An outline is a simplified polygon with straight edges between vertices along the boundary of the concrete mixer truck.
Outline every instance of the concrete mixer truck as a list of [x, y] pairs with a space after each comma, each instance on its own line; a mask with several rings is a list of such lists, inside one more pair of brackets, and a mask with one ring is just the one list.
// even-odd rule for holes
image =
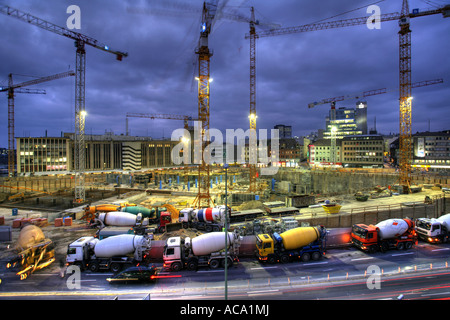
[[[227, 246], [225, 244], [225, 232], [212, 232], [193, 238], [188, 237], [183, 240], [181, 237], [172, 237], [167, 239], [164, 249], [163, 256], [164, 263], [163, 267], [172, 271], [178, 271], [184, 268], [191, 270], [195, 270], [199, 267], [204, 266], [209, 266], [212, 270], [225, 265], [225, 259], [227, 259], [227, 267], [229, 267], [236, 261], [238, 261], [238, 252], [242, 238], [235, 232], [227, 233]], [[228, 247], [227, 253], [224, 251]]]
[[[92, 221], [91, 226], [95, 226], [100, 230], [96, 233], [99, 235], [100, 231], [106, 228], [115, 227], [122, 227], [126, 234], [131, 227], [134, 231], [134, 234], [143, 235], [147, 234], [149, 221], [148, 222], [148, 218], [143, 218], [141, 213], [138, 213], [137, 215], [125, 212], [102, 212], [97, 214], [97, 217]], [[155, 230], [151, 229], [152, 233]]]
[[[187, 208], [180, 210], [178, 221], [183, 224], [183, 228], [194, 228], [198, 230], [203, 230], [207, 232], [215, 231], [216, 232], [221, 230], [225, 224], [225, 215], [226, 213], [225, 206], [219, 206], [214, 208], [209, 208], [197, 209]], [[229, 209], [228, 212], [229, 215]]]
[[417, 234], [415, 230], [415, 223], [410, 219], [407, 218], [403, 219], [391, 219], [385, 220], [375, 225], [356, 224], [352, 226], [351, 239], [353, 245], [364, 251], [373, 252], [380, 251], [384, 252], [390, 249], [406, 250], [412, 248], [417, 242]]
[[88, 269], [93, 272], [100, 270], [110, 270], [114, 272], [120, 271], [125, 265], [128, 266], [136, 265], [143, 262], [151, 247], [151, 240], [145, 236], [139, 235], [124, 234], [122, 235], [113, 236], [100, 240], [91, 236], [82, 237], [68, 245], [66, 260], [67, 265], [77, 265], [83, 270]]
[[280, 234], [276, 233], [270, 234], [260, 234], [256, 236], [256, 240], [257, 256], [259, 260], [263, 262], [274, 263], [279, 262], [286, 263], [298, 258], [304, 262], [311, 260], [318, 260], [325, 254], [327, 233], [326, 227], [321, 226], [315, 227], [300, 227], [288, 230]]
[[430, 243], [445, 243], [449, 241], [450, 233], [450, 213], [439, 217], [438, 219], [432, 218], [420, 218], [415, 220], [416, 226], [416, 231], [420, 239], [421, 239]]

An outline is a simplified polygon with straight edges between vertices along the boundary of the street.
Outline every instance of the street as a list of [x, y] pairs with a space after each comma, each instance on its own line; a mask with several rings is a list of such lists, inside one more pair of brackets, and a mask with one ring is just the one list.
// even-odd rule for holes
[[[243, 259], [228, 269], [227, 298], [239, 300], [339, 299], [337, 300], [394, 299], [401, 295], [406, 299], [450, 298], [450, 270], [448, 264], [450, 249], [450, 244], [431, 245], [420, 241], [416, 249], [401, 251], [394, 250], [383, 253], [366, 254], [354, 248], [330, 249], [321, 260], [304, 263], [297, 261], [286, 264], [267, 265], [250, 258]], [[46, 273], [45, 269], [35, 273], [22, 282], [14, 273], [4, 268], [0, 269], [0, 299], [10, 299], [95, 300], [99, 299], [108, 300], [116, 299], [120, 300], [139, 299], [165, 300], [204, 299], [221, 300], [225, 298], [224, 270], [204, 268], [194, 271], [183, 270], [177, 273], [162, 270], [159, 274], [161, 278], [154, 283], [126, 284], [110, 283], [105, 280], [114, 274], [105, 272], [92, 273], [88, 271], [81, 273], [80, 278], [76, 279], [72, 274], [67, 274], [63, 277], [58, 273]], [[78, 287], [74, 287], [74, 280], [78, 280]]]

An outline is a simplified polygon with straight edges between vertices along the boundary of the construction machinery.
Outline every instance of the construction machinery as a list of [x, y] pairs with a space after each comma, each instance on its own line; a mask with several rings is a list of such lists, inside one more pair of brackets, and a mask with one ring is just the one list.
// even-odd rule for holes
[[195, 121], [199, 120], [191, 116], [185, 115], [163, 114], [156, 114], [134, 113], [127, 113], [126, 116], [126, 132], [127, 136], [129, 134], [128, 125], [128, 118], [131, 117], [145, 118], [154, 119], [159, 119], [178, 120], [182, 120], [184, 123], [184, 129], [188, 130], [189, 128], [189, 121]]
[[[208, 266], [212, 269], [216, 269], [221, 266], [225, 268], [225, 260], [227, 259], [227, 267], [232, 266], [233, 262], [238, 261], [238, 254], [240, 245], [242, 238], [236, 233], [215, 232], [204, 234], [194, 238], [186, 237], [184, 240], [180, 237], [170, 237], [166, 242], [163, 255], [164, 263], [163, 267], [175, 272], [185, 268], [189, 270], [195, 270], [201, 266]], [[227, 247], [227, 252], [224, 251]]]
[[[411, 13], [409, 10], [409, 4], [408, 0], [403, 0], [401, 13], [395, 13], [379, 14], [379, 22], [394, 21], [398, 21], [400, 29], [399, 33], [399, 86], [400, 104], [399, 112], [400, 136], [399, 134], [400, 145], [399, 164], [400, 168], [399, 183], [403, 190], [403, 193], [409, 193], [412, 180], [411, 173], [412, 151], [411, 117], [411, 40], [410, 19], [413, 18], [438, 14], [442, 14], [444, 18], [450, 17], [450, 5], [446, 5], [440, 8], [422, 11], [418, 9], [414, 9]], [[368, 21], [372, 21], [375, 18], [366, 16], [364, 17], [354, 18], [334, 21], [309, 24], [299, 26], [278, 28], [273, 30], [263, 31], [257, 33], [258, 38], [322, 30], [352, 26], [361, 25], [366, 25]], [[251, 34], [246, 34], [244, 38], [249, 39]]]
[[[352, 95], [341, 96], [330, 98], [324, 99], [318, 102], [313, 102], [308, 104], [308, 108], [312, 108], [318, 105], [327, 104], [331, 104], [330, 116], [331, 146], [330, 150], [331, 158], [331, 163], [335, 164], [337, 160], [336, 153], [336, 145], [337, 133], [338, 129], [336, 125], [336, 101], [342, 101], [352, 99], [361, 99], [370, 96], [382, 94], [387, 93], [387, 88], [379, 88], [381, 89], [370, 90], [360, 93]], [[411, 84], [411, 88], [415, 88], [427, 86], [437, 84], [443, 83], [443, 78], [439, 79], [436, 79], [417, 82]]]
[[274, 263], [278, 262], [287, 263], [295, 259], [299, 258], [304, 262], [311, 260], [318, 260], [325, 254], [327, 231], [324, 226], [318, 226], [316, 227], [299, 227], [288, 230], [280, 234], [276, 233], [270, 234], [260, 234], [256, 236], [256, 246], [258, 259], [263, 262]]
[[412, 248], [417, 242], [417, 234], [415, 230], [415, 223], [410, 219], [407, 218], [403, 219], [390, 219], [382, 221], [375, 225], [356, 224], [352, 226], [351, 239], [353, 245], [363, 251], [374, 252], [380, 251], [385, 252], [390, 249], [405, 250]]
[[449, 241], [450, 237], [450, 212], [437, 218], [420, 218], [416, 219], [415, 224], [415, 228], [419, 238], [430, 243], [445, 243]]
[[[154, 119], [182, 120], [183, 120], [184, 124], [185, 134], [188, 134], [189, 128], [189, 121], [195, 121], [199, 120], [191, 116], [185, 115], [161, 114], [155, 114], [133, 113], [126, 113], [126, 134], [129, 135], [128, 124], [128, 118], [131, 117], [147, 118]], [[188, 166], [191, 162], [190, 152], [191, 150], [190, 145], [191, 141], [190, 137], [183, 136], [182, 141], [185, 145], [183, 149], [184, 174], [184, 180], [187, 185], [189, 176], [189, 166]]]
[[208, 208], [198, 209], [188, 208], [180, 210], [178, 221], [182, 224], [183, 228], [194, 228], [198, 230], [204, 230], [207, 232], [216, 231], [220, 231], [225, 225], [226, 215], [230, 213], [226, 211], [225, 206], [219, 206], [214, 208]]
[[8, 173], [10, 177], [15, 175], [15, 159], [14, 155], [15, 147], [15, 102], [14, 98], [16, 93], [22, 93], [45, 94], [45, 90], [39, 89], [21, 89], [28, 86], [29, 86], [38, 84], [71, 76], [75, 76], [75, 71], [68, 71], [61, 73], [57, 74], [32, 80], [16, 84], [13, 83], [12, 73], [10, 73], [8, 77], [8, 87], [0, 87], [0, 92], [7, 92], [8, 96]]
[[17, 253], [7, 264], [7, 269], [20, 269], [16, 274], [23, 280], [27, 278], [35, 271], [42, 269], [46, 267], [55, 261], [54, 243], [46, 237], [40, 228], [34, 225], [25, 225], [20, 232], [15, 249]]
[[[308, 108], [313, 108], [318, 105], [327, 104], [331, 104], [331, 109], [335, 109], [336, 102], [341, 101], [353, 99], [362, 99], [366, 97], [375, 95], [384, 94], [388, 92], [388, 88], [379, 88], [381, 89], [370, 90], [350, 95], [340, 96], [329, 98], [323, 99], [319, 101], [310, 103], [308, 104]], [[443, 78], [438, 78], [440, 79], [435, 79], [416, 82], [411, 84], [411, 88], [415, 88], [444, 83], [443, 82]]]
[[113, 50], [107, 45], [93, 38], [77, 32], [61, 27], [32, 15], [11, 7], [4, 5], [0, 5], [0, 12], [6, 15], [13, 17], [22, 21], [73, 40], [75, 41], [76, 53], [76, 68], [75, 91], [75, 140], [74, 157], [75, 179], [75, 193], [74, 202], [81, 203], [85, 202], [85, 157], [86, 149], [84, 133], [85, 131], [85, 119], [86, 115], [85, 104], [85, 78], [86, 56], [85, 46], [88, 45], [102, 51], [116, 55], [117, 60], [121, 61], [123, 57], [127, 57], [129, 53]]
[[213, 53], [209, 50], [208, 41], [208, 37], [211, 32], [217, 10], [218, 0], [208, 2], [204, 2], [203, 6], [201, 26], [200, 36], [196, 53], [198, 56], [198, 75], [197, 79], [198, 83], [198, 127], [199, 137], [195, 144], [196, 150], [201, 151], [194, 153], [200, 156], [198, 170], [198, 192], [193, 204], [196, 208], [209, 207], [211, 200], [209, 190], [210, 172], [209, 159], [205, 159], [205, 151], [210, 139], [209, 135], [210, 115], [210, 59]]
[[93, 237], [82, 237], [68, 245], [66, 260], [68, 265], [78, 265], [82, 271], [88, 268], [91, 272], [96, 272], [100, 270], [110, 270], [113, 272], [119, 272], [125, 266], [134, 266], [138, 265], [144, 261], [148, 253], [151, 249], [151, 241], [148, 237], [141, 235], [122, 234], [110, 237], [100, 240]]

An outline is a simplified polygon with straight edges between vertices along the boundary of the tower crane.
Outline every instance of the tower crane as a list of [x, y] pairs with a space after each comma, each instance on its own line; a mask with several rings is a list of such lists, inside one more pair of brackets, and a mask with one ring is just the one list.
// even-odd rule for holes
[[[358, 99], [363, 98], [369, 96], [377, 95], [387, 93], [387, 88], [380, 88], [382, 89], [369, 90], [355, 95], [351, 95], [341, 96], [330, 98], [324, 99], [318, 102], [309, 103], [307, 108], [312, 108], [317, 105], [326, 104], [331, 103], [330, 118], [330, 124], [334, 124], [336, 119], [335, 106], [337, 101], [342, 101], [352, 99]], [[330, 128], [331, 132], [331, 146], [330, 150], [331, 158], [331, 162], [334, 164], [336, 161], [336, 127], [333, 126]], [[417, 82], [411, 84], [411, 88], [415, 88], [427, 86], [437, 84], [443, 83], [443, 79], [432, 79], [434, 80], [429, 80]]]
[[210, 169], [208, 161], [206, 161], [204, 152], [210, 139], [209, 135], [210, 115], [210, 58], [213, 54], [209, 49], [208, 42], [208, 38], [211, 31], [217, 9], [218, 0], [208, 2], [203, 2], [201, 29], [198, 48], [195, 50], [198, 57], [198, 106], [199, 134], [200, 155], [198, 171], [198, 192], [192, 206], [199, 208], [202, 207], [209, 207], [211, 200], [209, 191]]
[[195, 121], [199, 120], [192, 117], [193, 116], [184, 115], [164, 114], [155, 114], [135, 113], [128, 113], [126, 114], [127, 122], [127, 126], [126, 131], [128, 135], [128, 118], [131, 117], [145, 118], [156, 119], [160, 119], [179, 120], [183, 120], [184, 124], [184, 129], [188, 130], [189, 126], [188, 125], [189, 121]]
[[114, 54], [117, 60], [121, 61], [123, 57], [127, 57], [128, 53], [112, 50], [108, 45], [104, 44], [93, 38], [77, 32], [61, 27], [32, 15], [11, 7], [4, 5], [0, 5], [0, 12], [7, 15], [36, 26], [43, 29], [71, 39], [75, 41], [76, 53], [76, 67], [75, 90], [75, 137], [74, 156], [75, 178], [75, 202], [80, 203], [85, 202], [85, 151], [85, 139], [84, 135], [85, 129], [85, 118], [86, 114], [85, 107], [85, 78], [86, 56], [85, 46], [88, 45], [102, 51]]
[[[312, 108], [318, 105], [325, 104], [331, 104], [331, 108], [335, 107], [336, 102], [341, 101], [352, 99], [359, 99], [364, 98], [368, 96], [372, 96], [387, 93], [387, 88], [382, 88], [378, 89], [365, 91], [357, 94], [350, 95], [340, 96], [329, 98], [324, 99], [317, 102], [313, 102], [308, 104], [308, 108]], [[443, 83], [443, 78], [428, 80], [417, 82], [411, 84], [411, 88], [416, 88], [426, 86]]]
[[16, 93], [24, 93], [45, 94], [45, 90], [37, 89], [22, 89], [25, 87], [63, 78], [70, 76], [75, 76], [74, 70], [65, 72], [49, 76], [31, 80], [16, 84], [13, 83], [12, 73], [9, 74], [8, 87], [4, 87], [0, 88], [0, 92], [7, 92], [8, 96], [8, 172], [9, 176], [14, 176], [15, 168], [15, 161], [14, 157], [15, 143], [14, 139], [15, 135], [15, 103], [14, 98]]
[[[184, 128], [185, 130], [189, 130], [189, 121], [196, 121], [199, 119], [195, 119], [191, 116], [185, 115], [163, 114], [154, 114], [134, 113], [127, 113], [126, 116], [126, 133], [128, 136], [128, 118], [131, 117], [145, 118], [156, 119], [182, 120], [183, 120], [184, 124]], [[185, 179], [185, 183], [188, 183], [188, 179], [189, 167], [185, 157], [184, 175]], [[189, 143], [190, 141], [188, 140], [183, 142], [185, 143]], [[185, 150], [190, 150], [190, 148], [186, 148]]]
[[[223, 19], [239, 22], [249, 23], [250, 27], [250, 111], [249, 115], [250, 127], [250, 136], [254, 136], [256, 142], [256, 40], [258, 37], [255, 31], [255, 25], [266, 30], [275, 30], [281, 25], [264, 21], [264, 22], [255, 19], [254, 7], [251, 7], [251, 18], [238, 13], [237, 10], [225, 11], [222, 6], [218, 6], [219, 0], [215, 0], [203, 3], [201, 31], [199, 45], [196, 51], [198, 55], [198, 84], [198, 98], [199, 120], [202, 126], [199, 130], [202, 132], [200, 144], [202, 160], [199, 169], [199, 176], [200, 186], [197, 199], [193, 202], [201, 207], [201, 203], [209, 203], [210, 199], [209, 192], [209, 165], [205, 163], [203, 158], [204, 150], [209, 140], [208, 132], [209, 126], [209, 97], [210, 69], [209, 67], [212, 54], [209, 50], [208, 45], [208, 38], [211, 28], [215, 21]], [[256, 177], [257, 173], [255, 164], [249, 163], [249, 167], [250, 171], [249, 176], [249, 192], [256, 191]], [[148, 10], [144, 8], [134, 8], [130, 7], [127, 12], [149, 14], [151, 15], [162, 11], [154, 10]], [[198, 11], [195, 8], [185, 4], [181, 7], [190, 13]], [[250, 151], [254, 158], [257, 159], [257, 149], [253, 147]], [[169, 12], [165, 11], [164, 13], [174, 14], [174, 12]]]
[[[410, 13], [408, 0], [403, 0], [401, 13], [395, 12], [396, 13], [381, 14], [379, 17], [380, 22], [397, 20], [400, 28], [399, 35], [399, 102], [399, 119], [400, 131], [399, 138], [400, 142], [399, 163], [400, 170], [399, 179], [399, 184], [402, 188], [403, 193], [409, 193], [412, 180], [411, 171], [412, 154], [411, 117], [411, 40], [410, 19], [413, 18], [438, 14], [442, 14], [444, 18], [450, 17], [450, 4], [436, 9], [422, 11], [415, 9]], [[322, 30], [352, 26], [360, 25], [364, 25], [374, 17], [363, 17], [355, 18], [290, 27], [286, 27], [257, 33], [258, 38]], [[247, 33], [245, 36], [246, 39], [251, 36]]]

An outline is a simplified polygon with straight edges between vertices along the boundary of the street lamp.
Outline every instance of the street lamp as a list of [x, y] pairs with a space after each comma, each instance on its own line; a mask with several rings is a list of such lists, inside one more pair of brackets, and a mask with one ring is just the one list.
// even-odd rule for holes
[[228, 183], [227, 175], [227, 171], [229, 167], [229, 166], [226, 162], [223, 166], [225, 170], [225, 280], [224, 278], [225, 286], [225, 300], [227, 300], [227, 279], [228, 259], [228, 216], [227, 195], [227, 181]]

